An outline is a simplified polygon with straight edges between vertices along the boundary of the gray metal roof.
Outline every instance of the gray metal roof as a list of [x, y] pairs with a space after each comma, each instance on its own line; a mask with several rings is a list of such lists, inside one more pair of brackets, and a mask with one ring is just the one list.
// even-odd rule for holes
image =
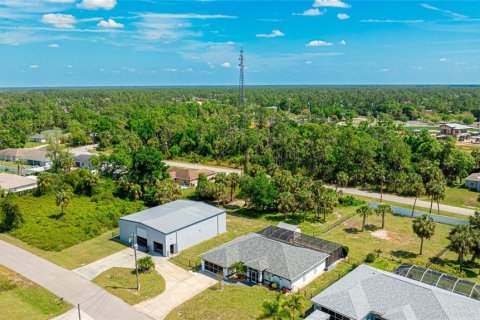
[[263, 271], [264, 270], [273, 274], [289, 280], [294, 280], [327, 258], [327, 254], [306, 248], [295, 246], [268, 238], [255, 233], [250, 233], [200, 255], [202, 259], [226, 268], [231, 266], [235, 262], [242, 262], [247, 266]]
[[468, 126], [456, 123], [444, 123], [446, 124], [442, 124], [456, 130], [460, 130], [469, 129], [470, 127]]
[[373, 313], [381, 315], [385, 319], [393, 320], [410, 319], [426, 320], [433, 319], [439, 320], [446, 319], [464, 320], [471, 319], [478, 319], [480, 312], [480, 302], [436, 287], [403, 277], [365, 265], [361, 265], [354, 270], [313, 298], [312, 302], [353, 319], [364, 319], [368, 314]]
[[177, 200], [166, 204], [151, 208], [120, 218], [120, 220], [136, 222], [152, 228], [166, 234], [173, 232], [225, 212], [225, 210], [200, 202], [185, 200]]

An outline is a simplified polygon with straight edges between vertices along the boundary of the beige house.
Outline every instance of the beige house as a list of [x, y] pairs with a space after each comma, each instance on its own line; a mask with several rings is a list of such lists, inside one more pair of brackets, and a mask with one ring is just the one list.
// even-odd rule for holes
[[469, 126], [459, 124], [455, 123], [446, 123], [440, 125], [440, 135], [452, 136], [453, 137], [458, 141], [465, 141], [470, 139], [470, 135], [468, 132]]
[[8, 148], [0, 151], [0, 160], [13, 162], [20, 161], [25, 161], [25, 164], [33, 166], [38, 166], [47, 168], [51, 166], [51, 159], [48, 155], [47, 151], [42, 149], [28, 148]]
[[214, 181], [216, 172], [206, 169], [195, 169], [185, 168], [173, 167], [169, 169], [168, 168], [167, 172], [176, 183], [182, 186], [189, 187], [193, 187], [197, 186], [199, 177], [200, 174], [204, 174], [209, 181]]

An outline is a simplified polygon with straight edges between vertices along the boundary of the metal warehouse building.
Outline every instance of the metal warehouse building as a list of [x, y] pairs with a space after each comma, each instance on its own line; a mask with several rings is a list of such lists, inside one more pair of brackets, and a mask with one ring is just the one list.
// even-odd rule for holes
[[165, 256], [173, 254], [216, 236], [226, 231], [226, 214], [225, 210], [209, 205], [205, 203], [185, 200], [178, 200], [172, 202], [132, 214], [119, 219], [120, 235], [120, 239], [127, 243], [133, 234], [136, 234], [138, 246], [151, 252], [155, 252]]

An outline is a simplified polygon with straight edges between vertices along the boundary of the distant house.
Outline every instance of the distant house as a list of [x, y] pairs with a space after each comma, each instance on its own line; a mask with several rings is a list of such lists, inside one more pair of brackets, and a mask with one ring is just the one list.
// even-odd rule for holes
[[480, 173], [473, 173], [466, 177], [466, 181], [465, 186], [467, 189], [473, 190], [480, 191]]
[[37, 186], [37, 181], [33, 178], [20, 176], [15, 174], [5, 173], [0, 173], [0, 188], [1, 188], [8, 192], [16, 192], [23, 191], [36, 188]]
[[182, 200], [178, 200], [166, 204], [151, 208], [123, 217], [119, 219], [120, 236], [120, 240], [124, 242], [128, 242], [132, 235], [136, 236], [137, 243], [141, 248], [151, 252], [157, 253], [163, 256], [169, 256], [177, 253], [192, 246], [216, 236], [226, 231], [226, 210], [201, 202]]
[[97, 157], [99, 156], [95, 154], [76, 154], [78, 155], [74, 155], [74, 157], [75, 167], [82, 168], [87, 168], [90, 170], [94, 169], [94, 167], [91, 161], [92, 158]]
[[446, 123], [440, 125], [440, 134], [443, 135], [450, 136], [454, 137], [457, 141], [465, 141], [470, 139], [470, 133], [468, 133], [468, 129], [470, 129], [470, 127], [465, 125], [454, 123]]
[[[331, 242], [297, 233], [294, 231], [278, 227], [271, 226], [256, 233], [250, 233], [200, 255], [202, 262], [202, 270], [216, 274], [222, 273], [225, 278], [231, 277], [231, 266], [237, 262], [242, 262], [246, 268], [245, 276], [250, 282], [268, 284], [275, 283], [281, 288], [295, 290], [303, 286], [318, 276], [334, 261], [330, 258], [335, 256], [342, 250], [342, 246]], [[322, 250], [328, 246], [334, 247], [337, 252]]]
[[[441, 320], [462, 320], [479, 319], [480, 311], [480, 302], [474, 298], [457, 293], [456, 285], [463, 287], [468, 295], [472, 290], [478, 295], [478, 287], [466, 286], [463, 280], [431, 270], [419, 268], [411, 271], [406, 268], [406, 274], [388, 272], [365, 265], [361, 265], [326, 289], [312, 299], [315, 311], [305, 319], [312, 320], [320, 319], [363, 320], [392, 320], [396, 319]], [[417, 267], [409, 265], [412, 269]]]
[[47, 143], [49, 139], [49, 138], [53, 138], [58, 137], [63, 134], [63, 131], [58, 129], [59, 130], [56, 129], [52, 130], [45, 130], [38, 134], [36, 134], [30, 137], [29, 140], [31, 142], [43, 143]]
[[215, 178], [216, 172], [211, 170], [205, 169], [194, 169], [186, 168], [172, 167], [167, 170], [167, 172], [176, 183], [182, 186], [193, 187], [197, 186], [199, 177], [200, 174], [204, 174], [209, 181], [213, 181]]
[[51, 159], [48, 155], [48, 153], [46, 150], [30, 148], [8, 148], [0, 151], [0, 160], [13, 162], [20, 161], [25, 161], [25, 164], [33, 166], [38, 166], [47, 168], [51, 166]]

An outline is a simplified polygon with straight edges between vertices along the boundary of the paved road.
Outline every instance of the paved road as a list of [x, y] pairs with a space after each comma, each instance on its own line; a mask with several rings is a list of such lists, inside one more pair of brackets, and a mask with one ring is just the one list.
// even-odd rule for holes
[[151, 320], [150, 317], [137, 310], [116, 297], [77, 274], [73, 272], [60, 267], [46, 260], [17, 247], [6, 242], [0, 240], [0, 263], [8, 268], [17, 272], [35, 282], [75, 306], [80, 303], [81, 310], [96, 320]]
[[[464, 208], [440, 204], [440, 210], [446, 212], [458, 214], [463, 215], [470, 216], [474, 214], [475, 210], [468, 209]], [[360, 190], [353, 188], [340, 188], [337, 190], [341, 190], [345, 193], [355, 195], [368, 197], [378, 199], [380, 199], [380, 193]], [[388, 194], [383, 194], [383, 198], [384, 200], [413, 206], [414, 200], [413, 198], [402, 197], [394, 195]], [[425, 208], [430, 209], [430, 202], [421, 200], [417, 200], [416, 207]], [[434, 202], [434, 208], [436, 211], [437, 207]], [[331, 187], [334, 188], [334, 186]]]
[[[155, 267], [157, 271], [164, 278], [166, 285], [166, 290], [161, 294], [154, 298], [135, 305], [135, 308], [157, 320], [163, 319], [175, 308], [216, 283], [216, 280], [201, 273], [191, 272], [185, 270], [171, 263], [164, 257], [156, 256], [152, 256], [155, 262]], [[87, 279], [92, 279], [102, 272], [113, 267], [123, 267], [134, 268], [134, 263], [133, 250], [129, 248], [74, 270], [73, 271], [78, 274]], [[147, 255], [142, 252], [138, 252], [139, 258]]]
[[206, 169], [214, 171], [218, 173], [234, 173], [242, 174], [242, 170], [222, 167], [209, 166], [205, 165], [189, 163], [185, 162], [173, 161], [164, 161], [167, 165], [175, 167], [189, 168], [192, 169]]
[[97, 148], [98, 146], [98, 144], [90, 144], [92, 145], [78, 146], [80, 147], [70, 148], [68, 150], [69, 152], [75, 155], [86, 154], [90, 154], [92, 153], [88, 150], [93, 150]]

